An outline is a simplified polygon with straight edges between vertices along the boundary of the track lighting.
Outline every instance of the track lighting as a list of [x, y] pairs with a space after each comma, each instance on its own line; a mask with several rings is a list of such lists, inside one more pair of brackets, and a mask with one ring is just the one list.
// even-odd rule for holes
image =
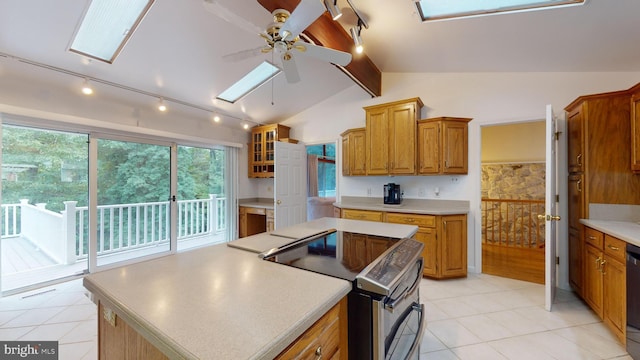
[[82, 90], [81, 88], [82, 93], [86, 95], [90, 95], [93, 94], [93, 90], [89, 84], [87, 78], [85, 78], [83, 83]]
[[215, 123], [219, 123], [221, 120], [220, 116], [218, 114], [214, 114], [213, 119], [213, 120]]
[[248, 123], [244, 123], [243, 126], [244, 129], [247, 130], [249, 129], [249, 124]]
[[350, 30], [351, 35], [355, 45], [356, 52], [359, 54], [363, 52], [363, 44], [362, 39], [360, 35], [362, 26], [360, 22], [361, 21], [359, 21], [357, 26], [351, 27]]
[[342, 15], [342, 14], [341, 10], [337, 7], [337, 0], [332, 0], [334, 1], [328, 0], [324, 0], [324, 3], [331, 16], [334, 21], [339, 19]]
[[162, 112], [165, 112], [167, 109], [167, 107], [164, 102], [163, 98], [160, 98], [159, 101], [158, 106], [158, 110]]

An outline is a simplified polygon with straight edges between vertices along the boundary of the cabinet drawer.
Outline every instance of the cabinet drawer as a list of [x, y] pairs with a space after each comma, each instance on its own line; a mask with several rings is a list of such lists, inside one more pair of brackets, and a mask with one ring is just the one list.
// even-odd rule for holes
[[391, 223], [403, 224], [414, 225], [421, 227], [429, 227], [434, 228], [436, 223], [436, 217], [433, 215], [422, 215], [402, 213], [387, 213], [386, 218], [386, 222]]
[[342, 209], [342, 218], [347, 219], [360, 220], [373, 221], [382, 222], [382, 212], [374, 211], [361, 210], [347, 209]]
[[617, 238], [613, 237], [609, 235], [604, 235], [604, 250], [605, 254], [623, 263], [627, 260], [625, 260], [626, 246], [626, 242]]
[[247, 207], [242, 206], [241, 209], [242, 210], [243, 208], [244, 212], [244, 213], [249, 214], [266, 215], [266, 210], [265, 208], [261, 208]]
[[603, 247], [604, 238], [604, 234], [601, 232], [588, 227], [585, 227], [585, 233], [584, 237], [586, 245], [587, 244], [589, 244], [599, 249], [602, 249]]

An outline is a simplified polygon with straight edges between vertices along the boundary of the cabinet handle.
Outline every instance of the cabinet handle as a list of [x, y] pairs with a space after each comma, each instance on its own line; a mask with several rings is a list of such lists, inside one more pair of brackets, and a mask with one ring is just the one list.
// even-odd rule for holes
[[601, 263], [602, 259], [599, 257], [597, 257], [596, 261], [595, 259], [596, 269], [600, 271]]
[[415, 222], [415, 219], [411, 218], [407, 218], [409, 219], [406, 219], [406, 221], [411, 223]]
[[316, 357], [316, 360], [320, 360], [322, 357], [322, 347], [320, 346], [316, 349], [315, 353]]
[[596, 240], [596, 237], [591, 235], [591, 236], [588, 237], [589, 240], [594, 241]]
[[578, 154], [576, 157], [576, 161], [578, 166], [582, 166], [581, 157], [582, 159], [582, 154]]
[[443, 221], [444, 231], [446, 232], [447, 221], [445, 221], [447, 220]]
[[614, 251], [616, 251], [620, 250], [619, 247], [614, 246], [610, 244], [609, 243], [608, 248]]
[[582, 191], [581, 186], [581, 181], [583, 180], [579, 179], [576, 184], [577, 191], [580, 192]]
[[600, 265], [600, 272], [603, 274], [601, 275], [606, 275], [605, 264], [606, 266], [606, 260], [602, 260], [602, 261]]

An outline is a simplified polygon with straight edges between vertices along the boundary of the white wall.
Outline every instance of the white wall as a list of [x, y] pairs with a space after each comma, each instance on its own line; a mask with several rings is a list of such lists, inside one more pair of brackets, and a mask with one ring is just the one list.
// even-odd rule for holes
[[[372, 196], [382, 197], [382, 184], [392, 181], [401, 184], [407, 198], [416, 198], [420, 188], [424, 188], [428, 199], [434, 197], [432, 189], [439, 186], [442, 199], [470, 200], [470, 205], [468, 237], [469, 245], [469, 271], [481, 271], [480, 224], [480, 126], [545, 119], [545, 105], [552, 104], [555, 114], [563, 115], [563, 108], [580, 95], [627, 89], [640, 81], [640, 73], [574, 73], [383, 73], [383, 96], [372, 99], [356, 85], [283, 122], [292, 128], [292, 137], [307, 142], [337, 139], [345, 129], [365, 126], [365, 114], [362, 107], [419, 96], [425, 105], [421, 118], [444, 116], [470, 117], [475, 119], [469, 123], [469, 174], [465, 176], [375, 177], [343, 177], [339, 175], [338, 183], [340, 196], [366, 196], [368, 187], [372, 189]], [[561, 223], [559, 256], [561, 261], [559, 285], [568, 289], [566, 259], [566, 223]], [[567, 149], [562, 142], [559, 149]], [[561, 199], [566, 198], [566, 194], [561, 192]], [[567, 191], [562, 186], [560, 191]]]

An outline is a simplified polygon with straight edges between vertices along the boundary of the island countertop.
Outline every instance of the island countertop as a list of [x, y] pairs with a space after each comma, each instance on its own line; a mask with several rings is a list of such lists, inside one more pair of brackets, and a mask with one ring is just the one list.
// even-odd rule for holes
[[[151, 343], [170, 358], [201, 359], [262, 359], [275, 357], [348, 293], [352, 285], [347, 281], [262, 260], [254, 253], [220, 244], [187, 251], [88, 275], [84, 280], [84, 286], [94, 294], [94, 298], [107, 306]], [[406, 235], [410, 236], [416, 231], [409, 225]], [[399, 225], [386, 224], [392, 227]]]
[[343, 196], [340, 202], [334, 203], [334, 206], [344, 209], [352, 209], [391, 212], [420, 214], [437, 215], [467, 214], [470, 210], [470, 206], [469, 201], [459, 200], [423, 199], [403, 199], [401, 204], [397, 205], [384, 204], [382, 198], [368, 197], [357, 197]]

